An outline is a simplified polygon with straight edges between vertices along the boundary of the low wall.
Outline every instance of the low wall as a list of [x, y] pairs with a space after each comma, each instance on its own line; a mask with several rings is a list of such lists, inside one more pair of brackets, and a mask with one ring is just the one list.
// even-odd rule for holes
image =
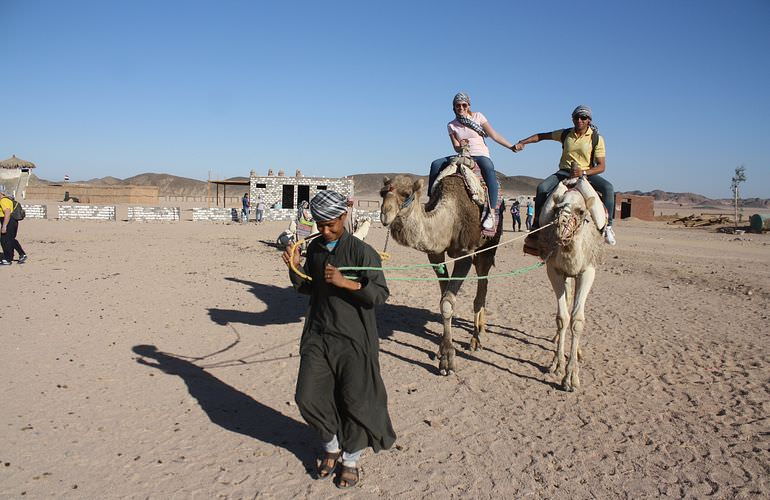
[[208, 208], [192, 208], [192, 217], [193, 221], [225, 222], [239, 221], [239, 209], [233, 208], [212, 207]]
[[140, 221], [144, 222], [149, 221], [163, 221], [174, 222], [180, 220], [180, 207], [155, 207], [129, 206], [127, 219], [130, 221]]
[[47, 205], [32, 205], [22, 204], [23, 207], [26, 214], [26, 219], [47, 219]]
[[115, 206], [66, 205], [60, 205], [58, 210], [59, 214], [59, 219], [70, 220], [76, 219], [79, 220], [116, 220], [115, 210]]
[[157, 205], [159, 201], [159, 188], [155, 186], [141, 186], [127, 185], [111, 186], [74, 184], [67, 183], [59, 185], [46, 185], [28, 186], [26, 190], [26, 198], [37, 200], [53, 200], [62, 201], [66, 191], [72, 197], [77, 197], [80, 203], [89, 204], [136, 204]]

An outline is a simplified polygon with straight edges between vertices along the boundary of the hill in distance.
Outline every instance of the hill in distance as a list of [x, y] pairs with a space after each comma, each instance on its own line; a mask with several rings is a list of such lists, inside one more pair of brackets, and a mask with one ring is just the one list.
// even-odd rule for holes
[[[82, 181], [76, 181], [71, 184], [114, 185], [142, 185], [159, 186], [161, 196], [205, 196], [207, 192], [207, 182], [168, 174], [144, 173], [124, 179], [109, 176]], [[624, 192], [626, 194], [644, 196], [652, 196], [656, 201], [698, 206], [732, 206], [732, 199], [712, 199], [696, 193], [681, 193], [656, 190], [645, 192], [636, 190]], [[385, 177], [393, 177], [400, 174], [416, 178], [421, 177], [427, 187], [427, 175], [420, 176], [410, 173], [369, 173], [352, 175], [356, 197], [367, 199], [377, 199]], [[507, 176], [498, 172], [501, 189], [505, 196], [520, 195], [534, 195], [537, 186], [542, 179], [526, 176]], [[741, 199], [741, 205], [745, 207], [765, 208], [770, 207], [770, 200], [759, 198]], [[39, 178], [32, 173], [30, 185], [50, 184], [54, 182]], [[240, 176], [226, 179], [232, 181], [247, 181], [248, 177]]]

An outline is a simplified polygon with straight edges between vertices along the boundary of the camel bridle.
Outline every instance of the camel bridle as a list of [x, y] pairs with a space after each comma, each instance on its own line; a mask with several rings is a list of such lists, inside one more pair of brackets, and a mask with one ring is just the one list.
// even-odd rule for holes
[[556, 217], [557, 222], [556, 229], [559, 246], [565, 246], [571, 243], [581, 226], [590, 222], [586, 215], [581, 221], [579, 216], [572, 211], [571, 205], [565, 203], [556, 206], [558, 210]]

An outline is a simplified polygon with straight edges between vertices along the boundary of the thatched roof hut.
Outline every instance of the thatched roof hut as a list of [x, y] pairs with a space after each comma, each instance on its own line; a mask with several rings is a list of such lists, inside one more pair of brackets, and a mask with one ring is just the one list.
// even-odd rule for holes
[[36, 167], [34, 163], [18, 158], [13, 154], [10, 158], [0, 161], [0, 168], [9, 169], [35, 168]]

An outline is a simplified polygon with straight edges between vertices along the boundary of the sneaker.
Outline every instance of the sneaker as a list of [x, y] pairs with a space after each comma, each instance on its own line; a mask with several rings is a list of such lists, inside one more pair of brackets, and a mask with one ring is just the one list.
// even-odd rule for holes
[[495, 220], [494, 213], [490, 211], [487, 211], [486, 215], [484, 218], [482, 223], [482, 227], [486, 230], [491, 230], [495, 228]]
[[606, 243], [610, 245], [616, 245], [616, 240], [612, 226], [606, 226], [603, 232], [604, 238]]
[[3, 259], [1, 260], [0, 261], [0, 265], [8, 266], [12, 264], [12, 263], [4, 259]]
[[24, 263], [27, 259], [27, 255], [25, 254], [23, 255], [21, 255], [18, 259], [18, 263], [20, 264]]

